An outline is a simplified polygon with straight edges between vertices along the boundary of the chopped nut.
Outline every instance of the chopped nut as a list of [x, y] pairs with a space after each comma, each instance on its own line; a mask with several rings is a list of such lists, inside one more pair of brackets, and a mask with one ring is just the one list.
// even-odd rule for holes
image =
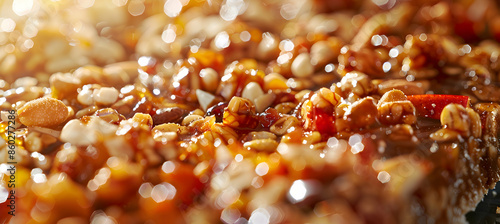
[[484, 135], [489, 137], [488, 140], [489, 142], [490, 140], [497, 141], [496, 138], [500, 138], [500, 105], [497, 103], [479, 103], [475, 105], [474, 109], [480, 114], [481, 118], [481, 120], [485, 122], [481, 125], [484, 127], [484, 131], [485, 131]]
[[42, 145], [43, 147], [41, 136], [40, 138], [40, 133], [34, 132], [30, 132], [26, 137], [24, 141], [26, 146], [26, 149], [30, 152], [38, 152], [42, 150]]
[[102, 88], [93, 91], [93, 97], [95, 101], [95, 102], [104, 105], [110, 105], [116, 102], [118, 98], [120, 92], [113, 87], [102, 87]]
[[99, 108], [96, 106], [90, 106], [85, 108], [84, 108], [80, 110], [75, 114], [75, 118], [82, 118], [84, 116], [88, 116], [94, 114]]
[[300, 109], [300, 114], [302, 119], [303, 127], [307, 130], [320, 131], [326, 133], [332, 134], [336, 132], [335, 127], [335, 109], [340, 103], [341, 99], [339, 95], [326, 88], [321, 88], [312, 95], [310, 99], [304, 101]]
[[204, 90], [197, 89], [196, 91], [196, 95], [201, 108], [205, 111], [207, 110], [207, 108], [213, 105], [215, 101], [216, 97], [212, 94], [208, 92], [202, 91]]
[[45, 95], [44, 88], [35, 86], [31, 86], [33, 87], [20, 87], [13, 89], [8, 90], [3, 93], [4, 98], [5, 97], [6, 101], [12, 104], [17, 104], [18, 102], [25, 101], [29, 101], [34, 100]]
[[156, 114], [152, 116], [154, 124], [155, 125], [157, 125], [165, 123], [180, 123], [184, 117], [184, 116], [188, 114], [188, 111], [178, 107], [169, 107], [167, 108], [163, 108], [156, 110]]
[[389, 135], [389, 138], [393, 140], [399, 141], [404, 140], [410, 140], [414, 133], [414, 131], [411, 125], [407, 124], [398, 124], [393, 126]]
[[[229, 144], [236, 141], [237, 138], [238, 140], [238, 135], [231, 127], [218, 123], [215, 124], [211, 126], [211, 130], [215, 135], [216, 133], [217, 138], [219, 138]], [[216, 139], [214, 138], [213, 138], [214, 140]]]
[[258, 63], [254, 60], [250, 60], [246, 60], [236, 61], [227, 66], [223, 76], [217, 90], [217, 94], [221, 95], [224, 99], [229, 100], [234, 96], [241, 96], [241, 94], [246, 85], [251, 82], [256, 82], [263, 85], [263, 79], [265, 75], [264, 71], [258, 70]]
[[273, 103], [276, 98], [276, 95], [273, 93], [270, 93], [262, 95], [254, 100], [256, 112], [260, 112], [259, 113], [264, 111]]
[[263, 95], [264, 95], [264, 93], [262, 89], [258, 83], [254, 82], [249, 82], [244, 88], [242, 92], [242, 97], [247, 99], [255, 103], [255, 100], [259, 97]]
[[476, 113], [473, 109], [469, 108], [464, 108], [462, 105], [453, 103], [446, 106], [441, 113], [441, 124], [443, 128], [437, 132], [433, 133], [431, 137], [436, 138], [439, 136], [443, 136], [442, 132], [447, 132], [444, 130], [450, 130], [456, 132], [463, 137], [467, 137], [472, 136], [476, 138], [481, 137], [482, 132], [481, 123], [481, 119], [478, 113]]
[[36, 100], [33, 100], [27, 103], [18, 110], [19, 119], [21, 123], [27, 126], [34, 126], [51, 127], [56, 126], [60, 124], [65, 121], [68, 116], [68, 109], [65, 104], [61, 101], [53, 98], [48, 97], [44, 97]]
[[118, 123], [126, 118], [115, 110], [110, 108], [104, 108], [106, 109], [101, 109], [95, 112], [94, 115], [99, 117], [109, 123], [116, 124], [120, 124]]
[[198, 120], [203, 119], [203, 117], [199, 115], [189, 115], [185, 117], [184, 118], [181, 124], [184, 126], [186, 126], [190, 124], [192, 122]]
[[208, 92], [213, 93], [215, 92], [219, 83], [219, 76], [217, 72], [214, 69], [210, 68], [205, 68], [201, 70], [200, 71], [199, 76], [200, 76], [202, 84], [203, 84], [204, 90]]
[[272, 59], [276, 57], [279, 53], [279, 39], [272, 34], [268, 32], [267, 32], [262, 35], [262, 39], [257, 47], [256, 57], [260, 59], [260, 60], [267, 61]]
[[436, 141], [444, 141], [457, 140], [460, 135], [460, 133], [456, 131], [448, 129], [439, 129], [439, 130], [431, 134], [430, 133], [430, 138]]
[[83, 85], [92, 83], [101, 84], [102, 82], [102, 68], [101, 68], [97, 66], [90, 65], [88, 66], [84, 66], [77, 69], [73, 72], [74, 77], [75, 77], [80, 80]]
[[93, 95], [93, 91], [92, 91], [88, 88], [83, 88], [78, 94], [77, 98], [78, 102], [82, 104], [83, 105], [92, 105], [94, 102]]
[[69, 96], [74, 95], [77, 93], [77, 89], [82, 86], [81, 85], [81, 80], [69, 73], [56, 73], [51, 76], [49, 80], [52, 92], [52, 96], [59, 99], [63, 99]]
[[378, 84], [378, 93], [381, 95], [393, 89], [397, 89], [402, 91], [405, 95], [413, 95], [424, 94], [425, 92], [424, 88], [422, 83], [415, 82], [411, 82], [401, 79], [391, 79], [393, 80], [388, 80], [381, 82], [383, 83]]
[[283, 114], [288, 114], [292, 111], [294, 110], [297, 105], [294, 103], [288, 102], [284, 102], [286, 103], [282, 103], [278, 104], [274, 107], [277, 111], [278, 113]]
[[247, 148], [249, 150], [253, 150], [262, 151], [271, 152], [275, 151], [278, 145], [278, 144], [275, 140], [269, 139], [256, 139], [258, 140], [253, 140], [244, 143], [243, 147]]
[[[376, 121], [377, 115], [377, 107], [372, 97], [366, 97], [361, 99], [350, 105], [344, 110], [342, 117], [337, 118], [336, 123], [337, 130], [354, 130], [364, 128], [371, 125]], [[337, 116], [341, 115], [342, 113], [337, 113]]]
[[153, 137], [155, 141], [172, 141], [176, 139], [177, 139], [178, 136], [176, 132], [169, 132], [155, 131]]
[[311, 101], [315, 107], [322, 108], [330, 107], [331, 106], [335, 107], [340, 103], [341, 97], [335, 93], [334, 93], [330, 90], [326, 88], [321, 88], [321, 89], [311, 96]]
[[311, 63], [312, 61], [314, 65], [323, 65], [327, 63], [329, 61], [336, 57], [335, 53], [330, 46], [329, 42], [327, 41], [318, 41], [312, 45], [310, 50], [311, 54]]
[[11, 86], [11, 88], [23, 87], [27, 87], [36, 86], [38, 84], [38, 80], [36, 78], [30, 77], [23, 77], [16, 79], [16, 80]]
[[130, 81], [135, 79], [138, 75], [139, 64], [135, 61], [124, 61], [126, 62], [121, 62], [110, 64], [103, 68], [102, 73], [103, 84], [104, 84], [118, 88], [122, 87], [131, 82]]
[[465, 108], [459, 104], [449, 104], [443, 108], [440, 118], [441, 123], [444, 129], [452, 130], [458, 132], [461, 136], [466, 137], [472, 136], [476, 138], [480, 137], [482, 133], [481, 122], [480, 116], [473, 109], [469, 108]]
[[349, 72], [343, 77], [339, 83], [332, 85], [331, 90], [338, 94], [344, 98], [349, 100], [352, 102], [362, 97], [366, 96], [374, 90], [375, 88], [371, 81], [371, 79], [366, 75], [360, 72]]
[[175, 123], [166, 123], [164, 124], [156, 125], [153, 129], [153, 131], [170, 132], [176, 132], [180, 129], [180, 125]]
[[378, 117], [380, 122], [386, 124], [398, 124], [403, 123], [408, 124], [412, 124], [416, 122], [416, 112], [415, 108], [411, 102], [407, 100], [405, 95], [402, 91], [398, 90], [391, 90], [386, 92], [379, 101], [377, 107], [378, 113]]
[[292, 116], [285, 116], [281, 118], [278, 121], [270, 127], [270, 131], [275, 134], [278, 135], [282, 135], [286, 134], [289, 129], [291, 128], [300, 126], [300, 122], [296, 117]]
[[153, 126], [153, 121], [152, 117], [148, 114], [138, 113], [136, 113], [131, 120], [138, 123], [142, 125], [146, 125], [150, 127], [151, 129]]
[[309, 53], [301, 53], [294, 59], [291, 66], [291, 70], [292, 74], [296, 77], [303, 78], [311, 76], [314, 72], [314, 68], [312, 64], [311, 63], [311, 59]]
[[250, 132], [245, 138], [245, 141], [248, 141], [260, 139], [270, 139], [275, 140], [277, 139], [276, 135], [270, 132], [264, 131], [252, 131], [254, 132]]
[[256, 126], [256, 121], [252, 118], [255, 113], [255, 107], [252, 102], [246, 99], [238, 97], [233, 97], [229, 103], [227, 108], [224, 110], [223, 119], [223, 123], [231, 127], [239, 127], [252, 128]]

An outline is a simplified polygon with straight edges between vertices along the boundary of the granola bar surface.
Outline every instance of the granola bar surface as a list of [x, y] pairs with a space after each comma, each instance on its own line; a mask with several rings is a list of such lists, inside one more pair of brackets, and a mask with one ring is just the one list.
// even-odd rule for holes
[[500, 4], [491, 0], [472, 1], [326, 0], [269, 1], [231, 0], [77, 0], [71, 1], [7, 0], [0, 3], [0, 146], [0, 223], [376, 223], [466, 223], [465, 216], [499, 180], [500, 116]]

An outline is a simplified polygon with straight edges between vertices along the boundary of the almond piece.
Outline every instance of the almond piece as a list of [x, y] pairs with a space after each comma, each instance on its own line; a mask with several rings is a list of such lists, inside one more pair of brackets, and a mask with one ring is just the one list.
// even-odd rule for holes
[[60, 100], [48, 97], [42, 98], [30, 101], [24, 105], [18, 110], [18, 114], [20, 122], [25, 125], [29, 126], [52, 127], [60, 124], [65, 121], [68, 116], [68, 110], [65, 104]]

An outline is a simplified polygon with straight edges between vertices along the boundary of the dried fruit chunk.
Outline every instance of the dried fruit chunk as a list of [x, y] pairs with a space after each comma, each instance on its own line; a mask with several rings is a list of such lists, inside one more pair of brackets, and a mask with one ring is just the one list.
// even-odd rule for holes
[[18, 110], [18, 113], [20, 122], [27, 126], [32, 126], [51, 127], [56, 126], [64, 122], [68, 116], [69, 112], [66, 106], [62, 101], [52, 98], [48, 97], [44, 97], [39, 99], [33, 100], [27, 103]]
[[439, 119], [441, 115], [443, 108], [449, 104], [454, 103], [462, 105], [463, 107], [467, 107], [469, 104], [469, 96], [451, 95], [437, 95], [439, 94], [432, 95], [428, 94], [426, 95], [415, 95], [407, 96], [408, 100], [412, 102], [412, 103], [416, 108], [418, 116], [426, 117], [435, 119]]

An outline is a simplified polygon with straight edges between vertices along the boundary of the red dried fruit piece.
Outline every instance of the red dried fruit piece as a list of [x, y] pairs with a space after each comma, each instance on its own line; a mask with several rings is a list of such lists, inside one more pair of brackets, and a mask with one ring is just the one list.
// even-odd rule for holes
[[228, 105], [228, 103], [226, 102], [219, 102], [218, 104], [211, 107], [207, 109], [206, 116], [210, 116], [215, 115], [216, 121], [217, 122], [222, 122], [224, 110]]
[[259, 114], [258, 117], [259, 122], [261, 127], [263, 128], [267, 128], [271, 127], [274, 123], [281, 118], [280, 114], [278, 113], [276, 109], [272, 108], [267, 108], [264, 112]]
[[459, 104], [467, 108], [469, 104], [469, 96], [453, 95], [425, 94], [427, 95], [411, 95], [407, 96], [407, 99], [412, 102], [412, 103], [416, 109], [418, 116], [426, 117], [428, 118], [439, 119], [443, 108], [449, 104], [454, 103]]
[[327, 134], [330, 136], [334, 135], [336, 133], [335, 118], [335, 117], [331, 111], [326, 111], [322, 109], [318, 108], [314, 108], [313, 123], [313, 127], [319, 132], [323, 134]]

